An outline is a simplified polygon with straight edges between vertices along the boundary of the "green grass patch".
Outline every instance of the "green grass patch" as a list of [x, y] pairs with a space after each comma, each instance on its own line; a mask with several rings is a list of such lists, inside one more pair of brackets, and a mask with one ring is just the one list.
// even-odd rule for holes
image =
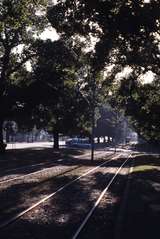
[[142, 172], [152, 170], [157, 169], [157, 167], [153, 165], [142, 165], [138, 166], [135, 166], [133, 169], [133, 173], [138, 172]]

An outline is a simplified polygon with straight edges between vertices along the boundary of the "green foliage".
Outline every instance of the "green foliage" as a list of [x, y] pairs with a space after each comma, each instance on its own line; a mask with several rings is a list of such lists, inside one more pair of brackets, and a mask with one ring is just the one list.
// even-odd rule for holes
[[35, 55], [33, 48], [33, 42], [35, 41], [34, 34], [36, 32], [38, 32], [43, 29], [46, 23], [46, 19], [45, 16], [37, 14], [37, 11], [43, 11], [46, 7], [47, 1], [43, 0], [2, 0], [0, 3], [0, 98], [1, 118], [5, 118], [9, 114], [8, 110], [10, 109], [9, 104], [10, 101], [15, 102], [10, 93], [13, 89], [15, 84], [15, 88], [19, 84], [20, 80], [24, 81], [23, 77], [24, 65], [28, 60], [32, 59]]
[[160, 125], [159, 121], [160, 109], [160, 88], [159, 79], [155, 80], [152, 84], [146, 84], [142, 85], [137, 83], [136, 79], [132, 78], [128, 78], [128, 79], [122, 81], [120, 86], [117, 90], [112, 96], [111, 100], [112, 104], [117, 105], [125, 110], [126, 115], [130, 116], [130, 119], [135, 128], [139, 134], [139, 135], [144, 137], [147, 141], [149, 141], [153, 143], [159, 143], [160, 137]]
[[[122, 64], [138, 64], [145, 65], [152, 60], [157, 61], [156, 51], [159, 47], [155, 39], [155, 33], [159, 31], [160, 15], [160, 8], [159, 1], [151, 1], [148, 4], [141, 0], [137, 1], [109, 1], [111, 0], [105, 1], [98, 0], [90, 1], [91, 0], [74, 1], [68, 0], [64, 1], [60, 0], [55, 6], [50, 8], [48, 12], [48, 18], [52, 25], [57, 31], [70, 37], [77, 35], [83, 36], [87, 39], [90, 34], [98, 39], [95, 49], [94, 58], [95, 63], [94, 65], [96, 69], [103, 69], [107, 61], [111, 61], [110, 54], [113, 49], [117, 48], [117, 51], [112, 54], [112, 57]], [[152, 49], [152, 55], [150, 50], [147, 52], [148, 48]], [[155, 54], [153, 58], [153, 50]], [[145, 57], [145, 63], [144, 60], [144, 55]]]
[[[77, 67], [77, 61], [72, 53], [65, 45], [63, 41], [59, 40], [54, 42], [48, 41], [44, 42], [39, 40], [36, 47], [37, 59], [36, 63], [33, 67], [34, 73], [32, 77], [34, 79], [29, 88], [29, 95], [27, 96], [30, 106], [32, 103], [32, 110], [36, 104], [37, 110], [39, 107], [39, 111], [35, 112], [35, 118], [43, 114], [43, 123], [50, 129], [54, 132], [73, 134], [82, 131], [80, 130], [86, 131], [86, 125], [85, 121], [87, 121], [89, 116], [88, 111], [88, 104], [77, 89], [77, 79], [75, 74]], [[37, 94], [34, 97], [34, 92]]]
[[[1, 0], [0, 3], [0, 152], [4, 152], [3, 141], [3, 132], [2, 127], [3, 123], [6, 118], [12, 117], [13, 109], [18, 107], [22, 105], [17, 100], [17, 96], [16, 94], [19, 87], [18, 86], [19, 81], [23, 66], [29, 60], [35, 56], [35, 54], [32, 45], [35, 40], [35, 33], [37, 34], [43, 29], [46, 24], [47, 20], [43, 14], [38, 14], [37, 11], [41, 13], [46, 9], [47, 0]], [[18, 81], [16, 78], [17, 75]]]
[[[158, 77], [160, 73], [159, 62], [160, 58], [159, 49], [160, 6], [159, 1], [152, 0], [147, 3], [143, 0], [133, 1], [116, 1], [106, 0], [108, 1], [96, 0], [92, 1], [88, 0], [77, 1], [65, 0], [67, 1], [59, 0], [57, 4], [48, 10], [48, 18], [52, 25], [64, 36], [74, 41], [78, 35], [80, 38], [85, 37], [85, 44], [91, 35], [96, 38], [96, 44], [91, 53], [92, 57], [91, 64], [92, 68], [96, 73], [105, 70], [105, 66], [115, 64], [111, 74], [107, 74], [106, 81], [102, 82], [103, 94], [107, 96], [117, 90], [116, 96], [116, 101], [113, 105], [120, 105], [124, 107], [126, 114], [131, 115], [134, 125], [140, 134], [144, 136], [147, 140], [158, 141], [160, 130], [158, 121], [159, 115], [159, 89], [158, 85], [159, 79], [154, 83], [150, 85], [139, 85], [138, 80], [139, 76], [150, 70]], [[119, 89], [115, 78], [118, 73], [127, 66], [131, 66], [134, 74], [134, 79], [124, 79]]]
[[17, 30], [21, 28], [23, 28], [24, 31], [27, 30], [26, 27], [31, 27], [36, 24], [36, 25], [40, 25], [40, 20], [43, 16], [39, 17], [36, 13], [38, 10], [43, 11], [45, 6], [46, 6], [47, 2], [46, 0], [2, 0], [0, 4], [1, 25], [1, 30], [4, 31], [7, 29], [8, 31]]

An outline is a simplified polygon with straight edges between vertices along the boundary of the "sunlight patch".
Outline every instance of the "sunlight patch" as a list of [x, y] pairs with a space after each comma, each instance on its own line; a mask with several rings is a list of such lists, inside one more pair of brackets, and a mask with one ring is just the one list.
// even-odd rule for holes
[[133, 170], [133, 173], [137, 172], [141, 172], [151, 170], [157, 169], [157, 167], [153, 165], [142, 165], [138, 166], [135, 166]]
[[141, 74], [139, 78], [140, 83], [144, 85], [145, 84], [150, 84], [155, 80], [156, 74], [151, 71], [147, 71], [145, 74]]
[[59, 216], [57, 220], [58, 223], [62, 224], [63, 223], [67, 223], [69, 220], [69, 215], [67, 214], [63, 214]]

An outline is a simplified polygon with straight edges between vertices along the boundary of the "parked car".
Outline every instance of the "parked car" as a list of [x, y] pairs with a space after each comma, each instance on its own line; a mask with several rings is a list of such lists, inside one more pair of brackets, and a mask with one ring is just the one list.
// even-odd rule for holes
[[70, 147], [75, 147], [86, 148], [90, 148], [91, 146], [91, 145], [88, 138], [70, 138], [66, 140], [66, 145]]

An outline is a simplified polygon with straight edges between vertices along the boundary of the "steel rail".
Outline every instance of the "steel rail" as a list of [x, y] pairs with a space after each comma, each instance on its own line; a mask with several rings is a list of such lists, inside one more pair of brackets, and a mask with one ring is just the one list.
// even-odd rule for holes
[[36, 203], [33, 204], [33, 205], [19, 213], [18, 213], [14, 216], [4, 222], [0, 224], [0, 229], [1, 229], [13, 223], [25, 214], [32, 210], [43, 203], [44, 202], [51, 198], [55, 195], [60, 192], [74, 183], [87, 175], [88, 175], [109, 162], [114, 160], [118, 158], [122, 155], [122, 153], [116, 156], [111, 159], [104, 162], [94, 168], [89, 170], [76, 178], [67, 183], [59, 188], [59, 189], [52, 193], [46, 196], [40, 200]]
[[121, 165], [117, 171], [116, 171], [114, 175], [109, 182], [102, 192], [93, 206], [86, 216], [82, 222], [73, 236], [72, 239], [77, 239], [77, 238], [82, 230], [85, 226], [88, 221], [99, 204], [101, 200], [105, 194], [106, 192], [109, 188], [120, 171], [124, 165], [128, 161], [131, 156], [131, 153], [127, 158]]
[[55, 166], [59, 166], [56, 164], [52, 164], [53, 167], [51, 167], [43, 169], [30, 173], [25, 174], [23, 175], [8, 179], [0, 181], [0, 185], [6, 183], [17, 180], [22, 179], [29, 176], [34, 175], [39, 173], [44, 172], [48, 170], [53, 168]]
[[[4, 184], [5, 183], [11, 182], [13, 181], [22, 179], [26, 177], [34, 175], [39, 173], [44, 172], [53, 168], [54, 166], [57, 166], [59, 165], [55, 163], [57, 162], [54, 163], [51, 163], [51, 164], [52, 167], [47, 168], [39, 170], [36, 171], [31, 173], [27, 173], [23, 175], [12, 178], [7, 179], [3, 180], [0, 180], [0, 185]], [[95, 153], [99, 155], [103, 154], [105, 154], [101, 152], [97, 152]], [[25, 169], [32, 167], [32, 165], [29, 166], [25, 168], [24, 166], [24, 170]], [[9, 175], [4, 175], [0, 177], [4, 178], [2, 177], [6, 177]], [[49, 165], [50, 165], [50, 164], [50, 163], [45, 163], [47, 164], [44, 163], [44, 165]], [[84, 157], [83, 155], [81, 156], [78, 157], [80, 158]], [[90, 153], [87, 153], [87, 155], [90, 155]], [[13, 171], [16, 171], [16, 169], [13, 169]], [[57, 161], [60, 160], [59, 158]], [[41, 164], [36, 164], [39, 165]], [[42, 163], [41, 165], [43, 165]]]
[[[11, 169], [5, 169], [4, 171], [5, 173], [17, 171], [16, 170], [26, 169], [42, 165], [48, 165], [54, 163], [52, 162], [43, 162], [36, 164], [26, 165], [24, 166]], [[87, 153], [83, 155], [77, 157], [76, 155], [75, 158], [81, 158], [85, 156], [85, 157], [91, 154], [89, 153]], [[61, 160], [61, 161], [64, 159], [60, 159], [60, 158], [56, 160], [55, 159], [55, 163]], [[4, 174], [2, 175], [0, 175], [0, 177], [6, 176]], [[100, 151], [96, 152], [96, 154], [100, 153], [98, 152]]]
[[117, 239], [121, 239], [122, 234], [122, 230], [125, 216], [127, 204], [128, 202], [128, 197], [130, 189], [131, 182], [132, 178], [132, 175], [134, 167], [134, 160], [133, 158], [131, 164], [128, 174], [130, 176], [128, 176], [125, 188], [123, 193], [120, 207], [117, 218], [114, 232], [114, 237], [112, 238]]

